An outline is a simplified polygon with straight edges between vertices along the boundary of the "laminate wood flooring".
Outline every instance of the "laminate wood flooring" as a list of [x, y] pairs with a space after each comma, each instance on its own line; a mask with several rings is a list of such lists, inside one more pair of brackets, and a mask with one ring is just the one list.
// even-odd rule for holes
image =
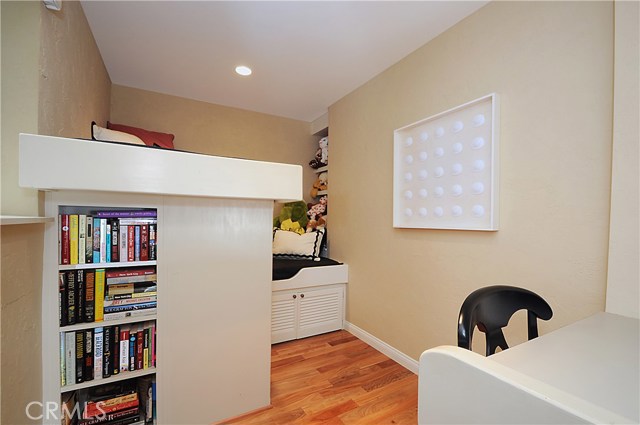
[[365, 425], [402, 424], [417, 425], [417, 405], [418, 377], [411, 372], [346, 331], [339, 331], [304, 339], [272, 345], [271, 374], [271, 406], [266, 409], [221, 422], [221, 424], [247, 424], [251, 425], [266, 424], [282, 425], [289, 424], [319, 424], [336, 425], [361, 424]]

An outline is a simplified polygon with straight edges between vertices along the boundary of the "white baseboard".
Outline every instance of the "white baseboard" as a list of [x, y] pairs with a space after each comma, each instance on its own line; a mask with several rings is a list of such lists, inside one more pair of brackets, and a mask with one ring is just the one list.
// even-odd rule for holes
[[360, 339], [398, 363], [412, 372], [417, 375], [419, 370], [419, 362], [410, 357], [393, 347], [381, 340], [349, 322], [345, 320], [344, 325], [344, 329]]

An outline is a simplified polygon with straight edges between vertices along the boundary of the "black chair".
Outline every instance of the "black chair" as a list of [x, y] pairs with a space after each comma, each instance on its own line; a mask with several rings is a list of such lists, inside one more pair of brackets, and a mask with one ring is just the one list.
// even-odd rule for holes
[[478, 329], [486, 334], [486, 356], [494, 354], [498, 346], [504, 350], [508, 348], [502, 329], [506, 326], [514, 313], [519, 310], [524, 309], [528, 310], [528, 340], [538, 337], [537, 318], [548, 320], [553, 316], [552, 309], [546, 301], [536, 294], [528, 290], [510, 286], [497, 285], [481, 288], [471, 293], [464, 301], [460, 311], [458, 323], [458, 346], [462, 348], [471, 349], [473, 331], [477, 324]]

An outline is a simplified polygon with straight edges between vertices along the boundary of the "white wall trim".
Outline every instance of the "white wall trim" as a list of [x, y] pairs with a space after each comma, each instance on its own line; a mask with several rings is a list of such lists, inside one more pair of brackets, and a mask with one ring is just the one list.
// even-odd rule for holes
[[344, 325], [344, 329], [360, 339], [398, 363], [412, 372], [417, 375], [419, 370], [419, 362], [374, 336], [353, 324], [345, 320]]

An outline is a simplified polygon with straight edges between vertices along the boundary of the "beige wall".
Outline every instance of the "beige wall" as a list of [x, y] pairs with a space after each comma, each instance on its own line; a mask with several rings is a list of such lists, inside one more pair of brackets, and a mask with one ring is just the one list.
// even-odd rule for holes
[[[38, 215], [38, 192], [19, 188], [17, 174], [18, 132], [27, 132], [74, 137], [90, 137], [90, 121], [106, 122], [108, 118], [110, 82], [79, 2], [65, 1], [61, 12], [47, 11], [41, 2], [3, 2], [2, 7], [2, 201], [2, 214]], [[12, 424], [29, 423], [24, 410], [27, 403], [42, 399], [41, 362], [41, 302], [43, 233], [44, 225], [28, 225], [2, 226], [1, 233], [1, 368], [1, 423]]]
[[616, 1], [615, 6], [615, 63], [612, 191], [611, 196], [611, 215], [606, 310], [615, 313], [640, 318], [640, 276], [638, 260], [640, 256], [638, 238], [640, 233], [639, 216], [640, 178], [639, 174], [640, 120], [640, 86], [639, 82], [640, 68], [640, 2]]
[[306, 122], [202, 102], [128, 87], [113, 84], [112, 91], [111, 122], [131, 125], [153, 130], [175, 134], [174, 144], [177, 149], [216, 155], [304, 165], [303, 193], [309, 203], [308, 194], [315, 177], [308, 163], [313, 157], [317, 148], [317, 137], [310, 135], [310, 124]]
[[[553, 321], [540, 325], [543, 333], [604, 309], [607, 260], [611, 160], [613, 49], [613, 6], [607, 2], [492, 2], [330, 107], [329, 118], [332, 140], [332, 256], [349, 263], [348, 321], [416, 359], [427, 348], [445, 344], [456, 344], [456, 322], [461, 303], [470, 292], [479, 287], [494, 284], [511, 284], [530, 288], [547, 299], [554, 309]], [[501, 97], [500, 155], [501, 221], [498, 232], [392, 229], [392, 136], [395, 129], [493, 92]]]

